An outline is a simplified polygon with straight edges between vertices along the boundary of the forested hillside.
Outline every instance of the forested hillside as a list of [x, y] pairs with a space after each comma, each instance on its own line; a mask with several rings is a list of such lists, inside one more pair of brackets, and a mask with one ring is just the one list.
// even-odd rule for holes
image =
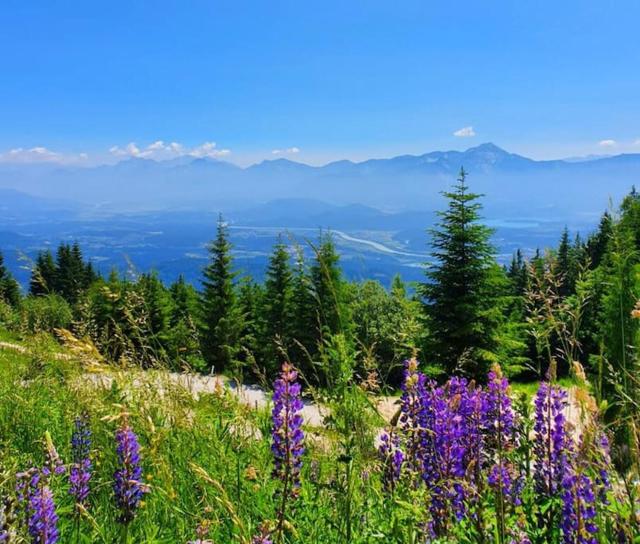
[[[482, 196], [471, 191], [462, 170], [435, 227], [424, 235], [434, 252], [421, 284], [405, 284], [398, 275], [389, 286], [373, 280], [354, 283], [344, 280], [331, 232], [323, 232], [312, 246], [312, 260], [283, 236], [274, 247], [263, 284], [237, 273], [225, 221], [220, 216], [199, 286], [180, 280], [165, 286], [154, 273], [100, 276], [77, 244], [61, 244], [55, 252], [43, 250], [34, 261], [27, 293], [23, 293], [0, 257], [0, 327], [6, 346], [22, 354], [5, 361], [4, 395], [20, 390], [14, 404], [0, 403], [5, 495], [19, 467], [31, 461], [46, 467], [18, 477], [18, 490], [32, 502], [20, 515], [35, 517], [44, 502], [50, 508], [68, 469], [71, 498], [55, 516], [68, 542], [110, 541], [101, 517], [119, 522], [121, 541], [176, 542], [198, 532], [201, 542], [290, 542], [491, 542], [634, 542], [637, 537], [637, 483], [640, 406], [638, 349], [640, 317], [640, 195], [633, 188], [616, 209], [604, 212], [597, 231], [585, 233], [558, 232], [558, 245], [527, 257], [519, 250], [508, 267], [497, 265], [490, 229], [482, 223]], [[226, 375], [232, 388], [248, 381], [274, 391], [272, 421], [219, 392], [200, 400], [173, 388], [166, 371]], [[89, 501], [82, 482], [99, 473], [98, 458], [114, 469], [118, 513], [112, 512], [105, 485]], [[103, 422], [118, 424], [115, 456], [78, 445], [93, 424], [100, 451], [111, 448]], [[79, 344], [110, 381], [111, 389], [100, 390], [101, 379], [73, 365]], [[326, 413], [321, 428], [311, 428], [301, 415], [302, 398], [310, 399]], [[385, 418], [375, 407], [381, 394], [394, 395], [400, 390], [397, 414]], [[69, 463], [59, 461], [54, 445], [66, 441], [75, 425]], [[144, 439], [149, 480], [143, 481], [136, 425]], [[188, 462], [199, 441], [221, 458], [213, 461], [201, 450]], [[148, 495], [151, 506], [135, 529], [137, 511]], [[13, 523], [7, 506], [0, 517], [0, 531]], [[26, 416], [44, 410], [29, 431]], [[268, 441], [270, 433], [275, 464], [270, 468]], [[249, 487], [258, 492], [259, 500], [251, 506]], [[178, 506], [161, 505], [162, 493]], [[172, 478], [170, 455], [179, 466]], [[26, 415], [14, 411], [23, 402]]]

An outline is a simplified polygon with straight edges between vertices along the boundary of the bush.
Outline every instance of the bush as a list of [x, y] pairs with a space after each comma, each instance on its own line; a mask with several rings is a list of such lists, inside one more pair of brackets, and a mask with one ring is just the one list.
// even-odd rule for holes
[[20, 326], [24, 332], [32, 333], [47, 332], [51, 332], [55, 329], [64, 328], [69, 328], [73, 319], [73, 313], [71, 307], [63, 298], [58, 295], [53, 294], [51, 295], [32, 297], [27, 297], [23, 302], [20, 308]]
[[18, 317], [16, 313], [12, 307], [8, 303], [1, 299], [0, 300], [0, 326], [9, 329], [13, 329], [17, 323]]

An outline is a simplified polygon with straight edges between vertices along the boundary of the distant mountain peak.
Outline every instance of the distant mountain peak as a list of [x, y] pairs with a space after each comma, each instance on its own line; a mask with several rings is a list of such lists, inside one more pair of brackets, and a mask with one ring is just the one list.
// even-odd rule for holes
[[484, 152], [484, 153], [488, 152], [507, 155], [510, 153], [491, 142], [487, 142], [477, 146], [466, 149], [466, 153], [480, 152]]

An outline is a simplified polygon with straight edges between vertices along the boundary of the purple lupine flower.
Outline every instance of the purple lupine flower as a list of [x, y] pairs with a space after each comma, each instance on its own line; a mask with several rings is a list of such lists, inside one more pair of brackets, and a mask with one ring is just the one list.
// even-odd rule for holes
[[567, 433], [567, 425], [564, 415], [564, 410], [567, 405], [567, 392], [558, 387], [547, 382], [542, 382], [535, 396], [534, 451], [535, 458], [534, 465], [534, 480], [537, 493], [548, 498], [557, 496], [561, 489], [562, 482], [567, 468], [567, 456], [571, 447], [571, 443]]
[[59, 534], [57, 527], [58, 517], [55, 510], [55, 506], [51, 490], [43, 479], [30, 493], [28, 507], [29, 514], [28, 523], [28, 530], [34, 544], [54, 544], [58, 542]]
[[495, 365], [488, 375], [487, 394], [487, 401], [486, 421], [489, 434], [487, 440], [495, 450], [498, 446], [497, 442], [500, 441], [502, 447], [511, 447], [515, 445], [514, 440], [514, 431], [515, 417], [509, 392], [509, 383], [507, 378], [503, 376], [499, 366]]
[[594, 520], [596, 513], [595, 504], [596, 500], [593, 481], [586, 475], [572, 470], [567, 470], [562, 482], [562, 516], [561, 525], [563, 537], [565, 544], [597, 544], [598, 540], [595, 536], [598, 530]]
[[402, 385], [401, 407], [399, 421], [399, 425], [404, 437], [404, 444], [405, 464], [409, 472], [416, 476], [423, 474], [423, 465], [426, 442], [427, 395], [426, 384], [426, 377], [418, 369], [418, 361], [413, 358], [404, 362], [404, 377]]
[[281, 480], [284, 484], [285, 493], [293, 497], [297, 496], [300, 483], [299, 479], [302, 462], [304, 435], [302, 428], [303, 419], [301, 413], [303, 406], [301, 398], [301, 387], [297, 380], [297, 373], [291, 364], [285, 362], [282, 367], [280, 378], [275, 381], [274, 386], [272, 417], [272, 451], [275, 460], [274, 477]]
[[612, 486], [609, 474], [609, 467], [611, 466], [610, 447], [609, 439], [604, 432], [600, 432], [596, 439], [596, 443], [595, 462], [597, 474], [594, 482], [597, 490], [599, 501], [604, 504], [609, 504], [607, 493], [611, 490]]
[[69, 468], [69, 478], [70, 484], [69, 493], [74, 497], [76, 504], [85, 506], [90, 490], [89, 483], [92, 476], [92, 462], [90, 457], [91, 441], [91, 433], [88, 421], [88, 415], [85, 413], [75, 419], [75, 428], [71, 440], [73, 464]]
[[383, 432], [380, 437], [380, 443], [378, 447], [378, 455], [382, 463], [383, 471], [383, 486], [386, 492], [392, 492], [401, 476], [402, 467], [404, 460], [404, 454], [400, 447], [400, 442], [399, 437], [392, 431], [387, 432]]
[[13, 500], [7, 497], [0, 503], [0, 544], [6, 544], [13, 541], [15, 535], [14, 520], [14, 511], [13, 513], [14, 505]]
[[271, 532], [266, 524], [263, 524], [259, 529], [259, 533], [254, 536], [251, 541], [251, 544], [273, 544], [273, 541], [271, 537]]
[[509, 384], [507, 378], [503, 376], [499, 366], [495, 365], [489, 373], [488, 380], [486, 398], [485, 427], [487, 449], [493, 463], [489, 470], [488, 483], [499, 495], [501, 500], [505, 499], [514, 505], [520, 504], [521, 477], [515, 474], [515, 470], [513, 464], [509, 462], [509, 455], [517, 445], [517, 438], [515, 434], [515, 417], [509, 392]]
[[48, 484], [51, 471], [40, 470], [35, 467], [16, 475], [17, 481], [16, 490], [19, 503], [26, 516], [28, 530], [31, 540], [35, 544], [54, 544], [58, 541], [59, 535], [57, 527], [58, 518], [55, 509], [52, 492]]
[[465, 433], [463, 439], [465, 447], [465, 457], [464, 464], [467, 468], [468, 487], [466, 501], [472, 505], [477, 505], [483, 492], [483, 483], [484, 471], [488, 463], [488, 458], [486, 450], [486, 440], [485, 431], [487, 407], [486, 394], [481, 388], [470, 386], [466, 395], [462, 398], [461, 411], [465, 420]]
[[453, 512], [457, 519], [462, 519], [464, 512], [464, 496], [462, 482], [466, 469], [464, 462], [466, 452], [464, 443], [465, 431], [464, 419], [458, 411], [461, 405], [461, 396], [466, 388], [466, 380], [459, 378], [452, 378], [445, 386], [431, 389], [431, 405], [433, 412], [433, 418], [427, 418], [429, 439], [431, 452], [427, 456], [429, 462], [425, 464], [425, 480], [432, 492], [431, 505], [431, 513], [437, 524], [444, 521], [443, 528]]
[[134, 519], [137, 509], [144, 494], [149, 491], [148, 486], [142, 482], [142, 468], [140, 462], [140, 446], [136, 435], [126, 421], [116, 432], [116, 437], [117, 446], [116, 450], [118, 461], [118, 467], [114, 474], [114, 490], [117, 507], [120, 511], [119, 522], [126, 525]]

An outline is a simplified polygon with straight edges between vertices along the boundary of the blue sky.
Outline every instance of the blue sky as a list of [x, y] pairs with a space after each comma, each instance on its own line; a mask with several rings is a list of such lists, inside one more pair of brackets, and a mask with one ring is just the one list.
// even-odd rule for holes
[[343, 158], [359, 159], [442, 149], [463, 149], [489, 140], [507, 149], [538, 158], [640, 151], [640, 4], [637, 0], [599, 1], [394, 1], [252, 2], [176, 1], [122, 2], [8, 1], [3, 3], [0, 32], [0, 160], [45, 160], [96, 163], [132, 155], [161, 158], [184, 154], [221, 157], [241, 164], [281, 156], [314, 163]]

